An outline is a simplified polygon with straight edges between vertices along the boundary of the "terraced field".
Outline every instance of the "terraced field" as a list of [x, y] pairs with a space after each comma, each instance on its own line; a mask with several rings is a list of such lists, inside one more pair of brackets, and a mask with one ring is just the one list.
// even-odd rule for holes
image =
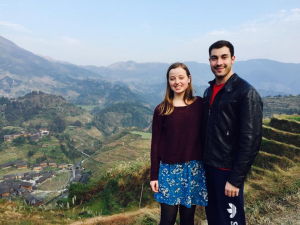
[[245, 205], [249, 224], [297, 224], [300, 220], [300, 215], [293, 212], [299, 210], [300, 198], [299, 192], [300, 184], [300, 122], [298, 122], [300, 116], [296, 115], [292, 116], [280, 115], [264, 121], [263, 130], [263, 138], [260, 151], [252, 167], [245, 185]]
[[85, 160], [83, 164], [84, 168], [92, 171], [92, 177], [98, 178], [105, 172], [109, 169], [122, 162], [128, 162], [138, 160], [145, 157], [149, 158], [150, 152], [150, 142], [151, 134], [143, 132], [129, 132], [119, 137], [115, 137], [113, 136], [106, 140], [101, 149], [96, 152], [91, 158]]
[[[272, 118], [264, 120], [263, 131], [263, 138], [260, 151], [252, 167], [245, 184], [245, 205], [247, 224], [252, 225], [260, 225], [270, 224], [274, 225], [289, 224], [299, 224], [300, 218], [300, 124], [300, 116], [296, 115], [289, 116], [281, 115]], [[131, 185], [127, 192], [139, 196], [143, 189], [143, 196], [152, 196], [149, 185], [149, 174], [144, 172], [149, 170], [150, 135], [142, 132], [129, 132], [118, 135], [110, 137], [103, 143], [102, 148], [96, 151], [91, 158], [85, 160], [83, 166], [93, 171], [94, 179], [99, 179], [102, 174], [109, 170], [111, 166], [119, 165], [116, 171], [115, 175], [109, 176], [107, 182], [111, 185], [109, 189], [116, 190], [119, 200], [127, 195], [118, 194], [123, 193], [127, 187], [124, 183], [128, 177], [135, 182], [130, 182]], [[79, 224], [97, 224], [99, 219], [102, 224], [157, 224], [159, 220], [159, 204], [151, 198], [144, 201], [132, 201], [129, 208], [124, 208], [117, 210], [120, 214], [109, 216], [97, 216], [102, 214], [102, 210], [101, 199], [97, 198], [99, 191], [104, 192], [101, 188], [96, 192], [97, 186], [94, 191], [92, 188], [90, 194], [94, 196], [86, 205], [78, 206], [74, 208], [63, 212], [69, 220], [64, 220], [65, 225], [78, 220]], [[132, 162], [140, 159], [143, 166], [133, 171], [130, 168], [130, 176], [124, 177], [121, 169]], [[195, 224], [205, 224], [205, 215], [204, 210], [198, 207], [196, 211]], [[80, 220], [79, 216], [77, 216], [85, 210], [91, 210], [94, 220]], [[45, 218], [51, 218], [55, 215], [59, 215], [63, 213], [58, 210], [49, 211], [45, 210], [43, 216]], [[27, 214], [26, 221], [30, 224], [33, 224], [28, 221], [34, 220], [41, 213], [36, 211], [36, 214]], [[46, 222], [57, 224], [56, 220]], [[0, 223], [3, 221], [0, 215]], [[120, 219], [116, 222], [116, 216]], [[17, 219], [18, 223], [22, 219]], [[141, 208], [138, 207], [141, 202]]]
[[[291, 116], [281, 115], [270, 119], [264, 120], [263, 131], [263, 138], [260, 151], [252, 167], [245, 184], [245, 206], [247, 221], [248, 225], [267, 224], [299, 224], [300, 218], [299, 212], [300, 208], [300, 130], [300, 116], [296, 115]], [[132, 160], [136, 157], [133, 153], [137, 151], [144, 152], [140, 150], [144, 148], [145, 154], [150, 148], [150, 140], [133, 138], [132, 134], [121, 137], [111, 142], [105, 146], [95, 159], [101, 161], [105, 159], [114, 159], [116, 163], [119, 157], [126, 152], [126, 156], [132, 156]], [[128, 217], [128, 214], [124, 213], [127, 219], [115, 224], [141, 224], [141, 221], [148, 221], [144, 224], [157, 224], [159, 221], [159, 210], [154, 210], [160, 207], [154, 200], [143, 204], [150, 208], [143, 208], [143, 214], [138, 216], [134, 215]], [[195, 224], [205, 224], [205, 213], [199, 206], [196, 211]], [[102, 224], [112, 224], [116, 222], [114, 216], [106, 217]], [[137, 186], [148, 183], [148, 178], [144, 177], [135, 185]], [[97, 219], [104, 219], [96, 217], [93, 223], [92, 219], [89, 224], [96, 224]], [[148, 185], [144, 189], [149, 191]], [[138, 207], [138, 201], [135, 206]], [[122, 217], [123, 213], [118, 215]], [[140, 174], [137, 170], [135, 173]]]

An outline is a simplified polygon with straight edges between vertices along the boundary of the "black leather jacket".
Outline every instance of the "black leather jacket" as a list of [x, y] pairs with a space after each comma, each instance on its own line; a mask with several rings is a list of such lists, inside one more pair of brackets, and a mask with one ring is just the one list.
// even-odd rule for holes
[[231, 169], [231, 173], [228, 182], [237, 187], [241, 187], [252, 164], [259, 150], [262, 137], [262, 127], [263, 105], [261, 98], [257, 91], [248, 83], [236, 74], [233, 74], [228, 80], [225, 85], [217, 94], [214, 99], [212, 106], [210, 108], [210, 101], [215, 80], [211, 81], [209, 86], [204, 93], [204, 108], [203, 133], [204, 153], [203, 160], [205, 164], [220, 168]]

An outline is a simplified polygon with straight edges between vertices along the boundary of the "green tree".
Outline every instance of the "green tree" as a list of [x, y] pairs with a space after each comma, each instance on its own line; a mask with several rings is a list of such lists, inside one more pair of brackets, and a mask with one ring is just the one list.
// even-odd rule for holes
[[15, 146], [19, 146], [25, 143], [26, 141], [25, 137], [24, 136], [20, 136], [18, 137], [13, 139], [13, 143]]
[[81, 121], [78, 120], [74, 122], [74, 126], [81, 127], [82, 125]]

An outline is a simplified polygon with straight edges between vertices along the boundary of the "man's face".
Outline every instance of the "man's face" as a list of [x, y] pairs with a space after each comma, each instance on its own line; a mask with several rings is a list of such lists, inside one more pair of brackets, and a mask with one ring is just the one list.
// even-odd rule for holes
[[221, 79], [227, 75], [232, 75], [233, 73], [232, 69], [232, 65], [235, 59], [235, 56], [231, 56], [231, 54], [229, 48], [224, 46], [224, 47], [217, 49], [218, 48], [214, 49], [211, 50], [211, 54], [209, 59], [212, 72], [214, 73], [217, 79], [219, 78]]

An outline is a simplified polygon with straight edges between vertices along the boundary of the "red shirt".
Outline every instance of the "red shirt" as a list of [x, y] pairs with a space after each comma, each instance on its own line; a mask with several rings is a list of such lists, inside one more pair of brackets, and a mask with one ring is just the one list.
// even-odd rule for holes
[[222, 87], [225, 86], [226, 82], [225, 83], [219, 84], [219, 85], [215, 83], [213, 87], [213, 91], [212, 96], [210, 102], [210, 106], [212, 106], [213, 101], [215, 97]]

